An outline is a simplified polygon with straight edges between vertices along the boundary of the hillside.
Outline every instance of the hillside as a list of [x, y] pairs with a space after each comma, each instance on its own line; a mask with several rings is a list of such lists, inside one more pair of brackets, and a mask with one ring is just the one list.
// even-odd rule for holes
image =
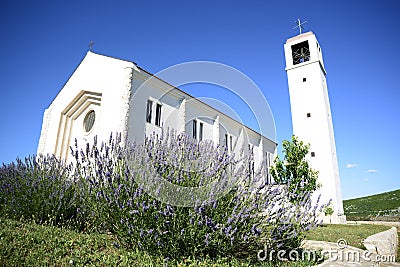
[[393, 191], [387, 192], [370, 196], [352, 199], [343, 201], [345, 215], [347, 216], [347, 220], [373, 220], [396, 221], [400, 221], [400, 189]]

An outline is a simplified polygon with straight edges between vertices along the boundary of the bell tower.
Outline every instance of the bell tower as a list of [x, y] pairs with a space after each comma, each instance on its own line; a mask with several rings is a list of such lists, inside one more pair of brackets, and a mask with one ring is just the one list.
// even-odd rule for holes
[[288, 83], [290, 98], [293, 130], [293, 134], [297, 136], [300, 140], [310, 144], [310, 151], [308, 157], [311, 167], [319, 171], [318, 181], [322, 187], [314, 193], [313, 198], [317, 198], [321, 194], [321, 203], [327, 203], [331, 199], [334, 212], [331, 218], [324, 218], [328, 223], [331, 219], [332, 223], [345, 223], [346, 219], [344, 215], [339, 172], [338, 167], [332, 118], [326, 80], [326, 71], [324, 65], [321, 48], [315, 36], [312, 32], [305, 32], [287, 40], [284, 46]]

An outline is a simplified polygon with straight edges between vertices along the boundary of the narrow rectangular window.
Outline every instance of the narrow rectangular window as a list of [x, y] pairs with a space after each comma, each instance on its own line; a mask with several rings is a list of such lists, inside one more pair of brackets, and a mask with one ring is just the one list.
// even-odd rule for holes
[[192, 132], [194, 140], [195, 139], [197, 139], [197, 120], [193, 120], [193, 127]]
[[250, 144], [248, 144], [248, 149], [250, 154], [253, 154], [254, 150], [254, 145]]
[[147, 105], [146, 118], [146, 122], [151, 123], [152, 113], [152, 106], [153, 102], [151, 100], [147, 100]]
[[225, 134], [225, 146], [227, 150], [228, 148], [228, 134]]
[[233, 138], [231, 134], [230, 139], [230, 151], [234, 150], [233, 149]]
[[202, 141], [203, 139], [203, 124], [201, 121], [199, 124], [199, 140]]
[[266, 175], [266, 183], [268, 184], [272, 183], [270, 181], [270, 173], [269, 169], [270, 165], [270, 160], [269, 153], [268, 150], [265, 154], [265, 158], [266, 170], [267, 174]]
[[162, 105], [157, 103], [156, 107], [156, 111], [155, 124], [157, 126], [161, 126], [161, 111]]
[[254, 161], [250, 161], [249, 164], [249, 173], [251, 177], [254, 177], [255, 171], [255, 165]]

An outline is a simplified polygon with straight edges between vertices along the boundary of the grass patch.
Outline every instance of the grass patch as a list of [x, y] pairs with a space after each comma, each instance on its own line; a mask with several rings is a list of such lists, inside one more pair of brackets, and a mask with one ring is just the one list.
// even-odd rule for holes
[[400, 221], [400, 190], [393, 191], [387, 192], [384, 193], [370, 196], [347, 200], [343, 201], [344, 210], [348, 220], [375, 220], [396, 221]]
[[[0, 217], [0, 266], [165, 266], [166, 263], [162, 257], [154, 257], [136, 249], [128, 250], [124, 248], [114, 236], [103, 234], [84, 234], [73, 231], [52, 226], [47, 226], [30, 223], [25, 223]], [[167, 266], [248, 266], [296, 266], [300, 267], [314, 265], [314, 263], [305, 261], [293, 262], [264, 262], [252, 263], [242, 260], [233, 258], [203, 259], [192, 259], [188, 258], [177, 262], [168, 262]]]
[[390, 229], [391, 227], [379, 225], [342, 225], [330, 224], [328, 225], [323, 225], [317, 228], [306, 233], [306, 239], [313, 240], [321, 241], [336, 242], [340, 239], [344, 239], [347, 241], [348, 245], [363, 249], [365, 248], [362, 242], [364, 240], [369, 236]]
[[62, 266], [73, 265], [77, 266], [120, 265], [127, 265], [131, 263], [142, 265], [152, 263], [149, 256], [139, 252], [130, 252], [118, 247], [119, 243], [113, 236], [101, 234], [81, 234], [73, 231], [50, 226], [45, 226], [33, 224], [29, 224], [2, 218], [0, 218], [0, 265], [5, 266], [44, 266], [53, 265]]

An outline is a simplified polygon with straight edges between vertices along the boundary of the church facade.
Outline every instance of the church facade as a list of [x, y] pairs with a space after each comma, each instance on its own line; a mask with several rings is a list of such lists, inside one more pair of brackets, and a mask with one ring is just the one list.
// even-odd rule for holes
[[253, 152], [255, 170], [262, 164], [271, 165], [276, 151], [276, 143], [220, 111], [149, 73], [132, 62], [105, 56], [89, 51], [61, 90], [44, 113], [41, 134], [37, 154], [53, 154], [57, 157], [67, 161], [71, 159], [70, 146], [74, 146], [76, 138], [79, 147], [83, 147], [87, 142], [91, 142], [96, 135], [99, 141], [106, 141], [112, 133], [121, 133], [123, 142], [127, 143], [132, 141], [143, 142], [146, 135], [161, 133], [162, 129], [173, 129], [180, 133], [184, 133], [199, 141], [211, 141], [215, 144], [225, 148], [231, 152], [236, 152], [246, 146]]

